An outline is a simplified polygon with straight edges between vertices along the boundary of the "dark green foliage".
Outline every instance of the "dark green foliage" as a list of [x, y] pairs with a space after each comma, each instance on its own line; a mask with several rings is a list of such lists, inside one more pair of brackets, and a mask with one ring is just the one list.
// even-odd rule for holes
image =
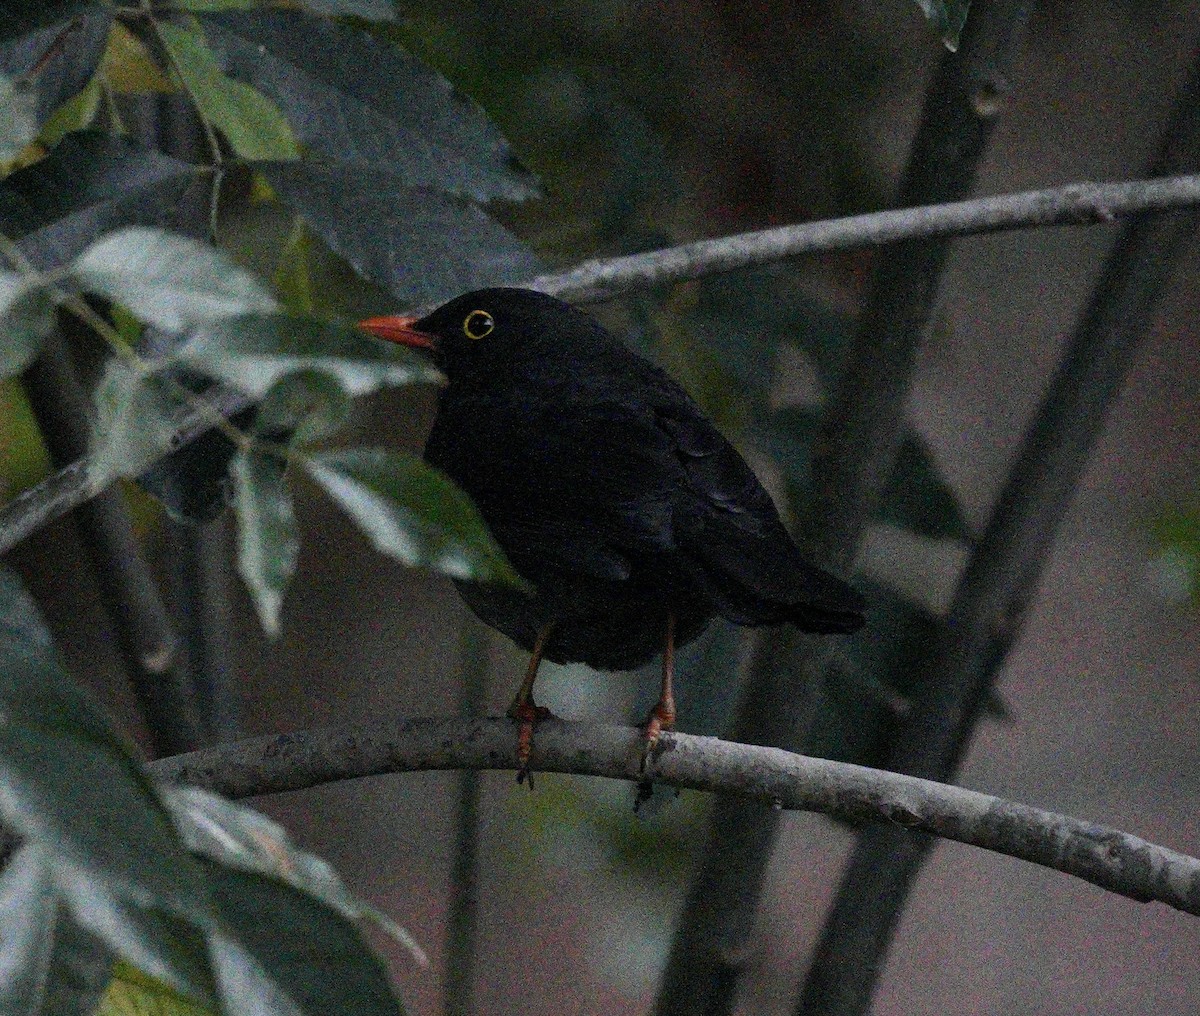
[[[257, 1002], [269, 1012], [292, 1012], [313, 1016], [342, 1012], [365, 1016], [402, 1016], [402, 1009], [391, 988], [383, 964], [370, 953], [359, 930], [334, 908], [275, 878], [206, 861], [204, 865], [227, 933], [211, 940], [211, 956], [230, 1013], [242, 1012]], [[282, 1006], [279, 994], [288, 1000]]]
[[254, 11], [205, 15], [200, 18], [217, 56], [228, 74], [257, 88], [279, 104], [299, 138], [312, 152], [330, 160], [350, 162], [362, 169], [387, 167], [409, 187], [426, 187], [464, 195], [478, 201], [526, 199], [537, 192], [532, 178], [520, 168], [503, 138], [478, 107], [427, 66], [397, 48], [384, 45], [366, 33], [296, 12]]
[[399, 1014], [402, 1010], [353, 921], [372, 912], [358, 903], [326, 864], [296, 849], [274, 823], [202, 791], [157, 788], [91, 700], [62, 670], [34, 605], [9, 572], [0, 571], [0, 709], [8, 719], [0, 731], [0, 805], [5, 823], [26, 838], [0, 878], [0, 1001], [6, 1014], [88, 1014], [109, 982], [114, 957], [121, 958], [188, 999], [233, 1014], [247, 1011], [284, 1016], [335, 1011]]
[[[882, 493], [878, 513], [879, 520], [933, 539], [970, 540], [970, 532], [953, 491], [939, 473], [926, 441], [911, 427], [902, 439], [895, 467]], [[786, 407], [772, 415], [765, 429], [768, 445], [781, 467], [791, 495], [797, 504], [805, 505], [811, 497], [811, 450], [819, 419], [816, 411], [799, 407]]]
[[[211, 521], [221, 515], [229, 504], [232, 487], [229, 466], [236, 449], [228, 435], [218, 430], [209, 430], [194, 441], [180, 449], [165, 456], [137, 477], [137, 483], [159, 501], [177, 521], [200, 523]], [[251, 408], [230, 417], [230, 424], [241, 430], [248, 430], [255, 417], [255, 409]]]
[[63, 21], [77, 14], [85, 12], [96, 13], [102, 6], [92, 0], [7, 0], [0, 8], [0, 40], [18, 39], [47, 26]]
[[536, 275], [540, 264], [524, 244], [470, 202], [428, 188], [411, 186], [407, 174], [384, 163], [365, 166], [351, 162], [264, 163], [258, 168], [279, 194], [333, 250], [346, 259], [360, 275], [377, 283], [405, 302], [428, 305], [481, 286], [519, 281]]
[[19, 373], [33, 360], [45, 338], [55, 325], [54, 304], [48, 292], [37, 280], [17, 273], [0, 272], [0, 318], [4, 319], [5, 341], [0, 350], [0, 378], [8, 377]]
[[92, 243], [102, 232], [133, 224], [157, 224], [171, 221], [176, 204], [197, 177], [197, 168], [123, 138], [95, 132], [82, 132], [65, 137], [47, 158], [6, 178], [0, 185], [0, 228], [10, 239], [19, 240], [22, 252], [36, 267], [44, 268], [65, 263]]
[[112, 9], [93, 5], [86, 13], [36, 32], [0, 43], [0, 72], [22, 83], [36, 94], [35, 128], [40, 129], [58, 107], [82, 90], [94, 74], [104, 51], [112, 22]]

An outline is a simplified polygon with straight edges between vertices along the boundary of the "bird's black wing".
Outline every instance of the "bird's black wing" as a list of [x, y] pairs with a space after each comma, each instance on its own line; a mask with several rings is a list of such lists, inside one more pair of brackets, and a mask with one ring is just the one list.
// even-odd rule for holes
[[[430, 461], [445, 468], [478, 504], [493, 533], [520, 573], [535, 583], [561, 580], [562, 572], [611, 581], [628, 580], [642, 557], [671, 549], [671, 490], [686, 480], [668, 435], [653, 425], [653, 418], [616, 399], [577, 400], [566, 413], [555, 402], [488, 404], [486, 417], [461, 402], [455, 406], [465, 419], [438, 421], [425, 454]], [[469, 418], [487, 419], [493, 442], [464, 421]]]
[[742, 623], [760, 624], [787, 621], [809, 631], [849, 631], [861, 626], [864, 603], [860, 595], [845, 583], [807, 562], [787, 534], [771, 499], [745, 461], [713, 425], [688, 404], [670, 404], [656, 409], [656, 424], [669, 435], [687, 482], [676, 491], [672, 514], [676, 546], [696, 565], [696, 576], [727, 618]]
[[[555, 399], [487, 404], [489, 429], [503, 438], [489, 444], [466, 421], [481, 417], [464, 401], [457, 402], [460, 420], [439, 420], [426, 452], [436, 464], [461, 463], [450, 471], [481, 508], [491, 530], [520, 573], [536, 584], [561, 582], [568, 573], [617, 582], [638, 577], [639, 569], [668, 567], [685, 573], [731, 621], [753, 624], [791, 622], [811, 631], [846, 631], [861, 624], [862, 599], [848, 585], [807, 563], [789, 538], [769, 496], [739, 454], [674, 383], [654, 367], [637, 362], [637, 398], [623, 398], [608, 388], [575, 387], [568, 412]], [[469, 441], [470, 453], [453, 445]]]

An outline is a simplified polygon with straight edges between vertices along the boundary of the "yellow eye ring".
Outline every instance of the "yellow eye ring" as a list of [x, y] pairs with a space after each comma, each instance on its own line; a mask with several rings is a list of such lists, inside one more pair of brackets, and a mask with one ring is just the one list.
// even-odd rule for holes
[[476, 340], [482, 339], [491, 333], [495, 327], [493, 317], [486, 311], [477, 309], [470, 312], [463, 322], [463, 332], [469, 339]]

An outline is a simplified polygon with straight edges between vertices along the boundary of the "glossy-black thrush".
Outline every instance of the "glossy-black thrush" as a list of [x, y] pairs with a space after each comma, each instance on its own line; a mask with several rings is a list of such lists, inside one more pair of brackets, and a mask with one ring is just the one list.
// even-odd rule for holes
[[864, 602], [856, 590], [807, 562], [788, 535], [768, 494], [745, 462], [678, 384], [656, 366], [634, 353], [586, 314], [552, 297], [530, 290], [494, 288], [464, 294], [421, 318], [386, 316], [363, 321], [359, 327], [378, 337], [427, 349], [448, 378], [424, 455], [467, 491], [528, 590], [468, 582], [455, 583], [472, 612], [531, 653], [527, 673], [508, 714], [520, 720], [519, 765], [526, 772], [534, 722], [546, 712], [535, 707], [532, 691], [540, 661], [581, 662], [603, 670], [630, 670], [663, 653], [661, 696], [646, 724], [647, 749], [676, 720], [672, 684], [675, 649], [695, 638], [716, 615], [750, 626], [790, 623], [807, 632], [849, 632], [862, 625]]

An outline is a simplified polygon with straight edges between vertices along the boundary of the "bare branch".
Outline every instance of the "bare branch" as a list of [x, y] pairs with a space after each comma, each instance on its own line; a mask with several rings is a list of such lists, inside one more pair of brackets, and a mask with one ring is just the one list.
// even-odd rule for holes
[[907, 240], [941, 238], [1059, 225], [1103, 224], [1139, 212], [1166, 211], [1200, 205], [1200, 174], [1118, 183], [1079, 182], [1062, 187], [857, 215], [727, 236], [634, 255], [585, 262], [566, 272], [541, 276], [531, 281], [529, 287], [579, 302], [608, 300], [631, 290], [773, 263], [805, 254], [885, 245]]
[[[882, 822], [951, 839], [1046, 866], [1139, 901], [1157, 901], [1200, 917], [1200, 860], [1118, 830], [965, 789], [898, 774], [766, 748], [683, 734], [668, 734], [655, 754], [651, 771], [656, 782], [677, 787], [734, 794], [759, 800], [771, 808], [813, 811], [852, 821]], [[255, 738], [150, 763], [149, 769], [159, 778], [201, 786], [234, 798], [297, 790], [339, 781], [389, 773], [457, 769], [515, 769], [516, 736], [514, 724], [506, 718], [478, 719], [410, 719], [373, 727], [335, 728]], [[539, 725], [532, 758], [534, 769], [638, 781], [642, 740], [640, 729], [548, 720]]]
[[[474, 1016], [478, 1011], [475, 982], [480, 944], [479, 927], [480, 898], [479, 880], [481, 778], [476, 770], [461, 770], [458, 781], [459, 796], [454, 835], [455, 841], [451, 863], [449, 894], [445, 941], [444, 1016]], [[488, 635], [482, 624], [463, 608], [460, 638], [461, 676], [460, 705], [463, 716], [478, 718], [486, 715], [489, 668]]]
[[[190, 699], [177, 678], [175, 637], [171, 621], [134, 532], [130, 511], [121, 492], [110, 488], [79, 508], [74, 517], [120, 652], [140, 706], [155, 756], [165, 756], [191, 750], [202, 744]], [[24, 387], [53, 463], [68, 463], [86, 453], [88, 434], [88, 402], [77, 377], [63, 334], [50, 334], [40, 354], [24, 375]]]
[[[93, 498], [110, 485], [111, 478], [98, 477], [89, 467], [89, 459], [82, 458], [64, 467], [36, 485], [19, 494], [0, 509], [0, 554], [6, 553], [29, 536]], [[212, 423], [207, 416], [190, 411], [179, 415], [179, 425], [172, 438], [172, 451], [184, 447], [211, 429]], [[246, 407], [248, 402], [245, 396], [225, 389], [209, 401], [218, 412], [227, 417]]]
[[[1060, 188], [854, 216], [736, 235], [625, 257], [591, 261], [561, 273], [539, 276], [526, 285], [577, 302], [601, 301], [641, 287], [732, 271], [740, 268], [767, 264], [808, 253], [881, 245], [916, 238], [961, 235], [1063, 224], [1103, 223], [1140, 212], [1163, 212], [1200, 205], [1200, 174], [1113, 184], [1077, 183]], [[45, 526], [98, 494], [107, 484], [90, 476], [84, 459], [63, 468], [0, 508], [0, 555]], [[182, 447], [211, 428], [198, 414], [191, 414], [182, 420], [173, 447]], [[228, 415], [247, 404], [235, 396], [220, 410]]]

